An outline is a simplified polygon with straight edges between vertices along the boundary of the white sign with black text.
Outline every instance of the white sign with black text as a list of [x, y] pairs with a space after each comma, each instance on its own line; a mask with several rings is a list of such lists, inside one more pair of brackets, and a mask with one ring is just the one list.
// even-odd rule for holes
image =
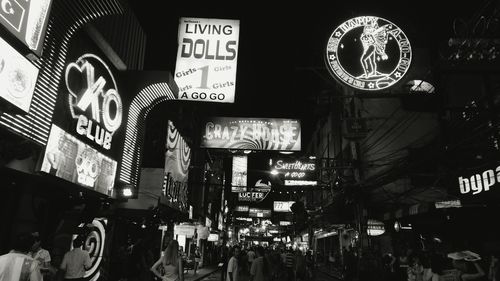
[[198, 18], [181, 18], [179, 23], [178, 40], [178, 48], [175, 72], [175, 81], [179, 88], [178, 100], [186, 100], [211, 102], [234, 103], [238, 49], [239, 29], [239, 20], [214, 19]]

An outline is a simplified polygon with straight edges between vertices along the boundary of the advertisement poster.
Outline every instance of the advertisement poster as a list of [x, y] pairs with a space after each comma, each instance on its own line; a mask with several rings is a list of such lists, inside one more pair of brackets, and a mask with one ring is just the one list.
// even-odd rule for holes
[[117, 162], [106, 156], [64, 131], [56, 125], [52, 126], [41, 168], [42, 171], [63, 179], [86, 187], [90, 189], [112, 197], [115, 178], [117, 167]]
[[31, 50], [38, 55], [41, 55], [42, 48], [49, 16], [50, 9], [52, 0], [31, 0], [27, 1], [13, 0], [1, 0], [0, 17], [0, 23], [16, 37], [20, 40]]
[[301, 128], [299, 120], [291, 119], [252, 118], [219, 117], [213, 117], [205, 123], [205, 131], [202, 137], [201, 147], [206, 148], [238, 149], [259, 150], [290, 151], [301, 151]]
[[247, 189], [247, 173], [248, 157], [246, 156], [233, 156], [232, 169], [232, 176], [231, 191], [234, 192], [245, 192]]
[[30, 106], [39, 71], [31, 62], [19, 53], [5, 41], [0, 37], [0, 97], [4, 99], [25, 113], [28, 113]]
[[172, 121], [169, 120], [168, 125], [168, 129], [166, 145], [165, 162], [165, 178], [163, 186], [162, 195], [163, 195], [162, 202], [166, 202], [167, 205], [185, 212], [188, 211], [188, 183], [189, 169], [191, 158], [191, 149], [175, 127]]
[[239, 29], [239, 20], [195, 18], [181, 18], [179, 23], [178, 40], [178, 48], [174, 79], [179, 88], [178, 99], [183, 100], [229, 103], [234, 103], [235, 97], [236, 76], [238, 51]]

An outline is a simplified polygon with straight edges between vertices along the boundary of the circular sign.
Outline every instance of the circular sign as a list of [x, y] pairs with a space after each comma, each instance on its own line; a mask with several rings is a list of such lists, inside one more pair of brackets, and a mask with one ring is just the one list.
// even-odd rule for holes
[[408, 70], [411, 62], [412, 54], [409, 40], [400, 28], [388, 20], [373, 16], [364, 16], [351, 19], [343, 23], [335, 29], [329, 38], [326, 50], [326, 61], [329, 70], [334, 78], [351, 87], [362, 90], [375, 91], [389, 88], [400, 80]]

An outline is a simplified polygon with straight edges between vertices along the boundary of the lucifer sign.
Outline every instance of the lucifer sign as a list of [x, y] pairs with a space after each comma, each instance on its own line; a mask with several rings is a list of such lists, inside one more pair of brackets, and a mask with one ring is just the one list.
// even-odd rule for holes
[[66, 67], [65, 78], [68, 93], [70, 109], [73, 119], [77, 119], [76, 132], [80, 135], [85, 136], [100, 146], [107, 150], [111, 149], [112, 137], [115, 131], [120, 127], [122, 120], [122, 102], [117, 90], [116, 82], [111, 71], [104, 61], [95, 55], [91, 54], [86, 54], [78, 58], [76, 62], [72, 62]]

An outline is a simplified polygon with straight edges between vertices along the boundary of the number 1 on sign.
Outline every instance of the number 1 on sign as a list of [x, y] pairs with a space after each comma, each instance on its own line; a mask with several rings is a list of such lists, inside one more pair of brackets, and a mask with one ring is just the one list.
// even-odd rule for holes
[[209, 88], [207, 84], [208, 84], [208, 77], [209, 67], [208, 65], [203, 67], [197, 68], [202, 71], [201, 78], [201, 82], [200, 87], [197, 88], [203, 89], [207, 89]]

